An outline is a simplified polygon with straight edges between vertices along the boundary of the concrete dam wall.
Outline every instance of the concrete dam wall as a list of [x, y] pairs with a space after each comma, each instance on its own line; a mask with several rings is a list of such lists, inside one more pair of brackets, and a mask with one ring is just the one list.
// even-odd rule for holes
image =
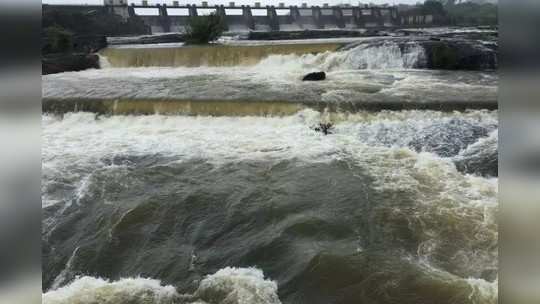
[[114, 7], [119, 15], [127, 15], [131, 17], [139, 17], [152, 28], [152, 33], [167, 32], [182, 32], [187, 25], [191, 17], [213, 13], [223, 17], [229, 31], [270, 31], [316, 29], [341, 29], [393, 27], [398, 26], [401, 20], [395, 7], [350, 7], [346, 8], [338, 7], [299, 7], [295, 6], [287, 7], [276, 7], [272, 6], [262, 7], [241, 6], [237, 7], [224, 6], [206, 7], [200, 7], [193, 5], [173, 7], [169, 7], [164, 4], [155, 6], [144, 6]]
[[235, 32], [250, 31], [280, 31], [326, 29], [377, 29], [407, 27], [430, 26], [440, 24], [440, 20], [436, 16], [428, 15], [417, 15], [403, 14], [398, 11], [397, 7], [378, 6], [311, 6], [276, 6], [230, 6], [207, 6], [185, 5], [167, 6], [166, 4], [148, 5], [143, 1], [143, 5], [105, 5], [103, 11], [116, 14], [125, 18], [140, 18], [150, 28], [152, 33], [182, 32], [188, 24], [191, 17], [211, 14], [213, 13], [222, 16], [229, 31]]

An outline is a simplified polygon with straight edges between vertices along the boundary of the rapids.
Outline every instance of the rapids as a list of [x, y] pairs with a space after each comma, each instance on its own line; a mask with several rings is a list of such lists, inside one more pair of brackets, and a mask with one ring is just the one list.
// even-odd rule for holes
[[[42, 301], [47, 304], [282, 304], [430, 303], [495, 304], [498, 300], [498, 139], [497, 76], [494, 71], [445, 71], [424, 69], [425, 50], [416, 43], [397, 44], [385, 40], [341, 48], [343, 42], [304, 44], [275, 42], [270, 44], [183, 47], [171, 45], [109, 48], [101, 53], [102, 69], [43, 76], [42, 155]], [[327, 71], [327, 81], [304, 84], [301, 76], [314, 71]], [[315, 130], [320, 123], [329, 123], [332, 131], [327, 135]]]
[[[494, 303], [496, 288], [479, 288], [497, 282], [497, 179], [459, 172], [452, 159], [479, 142], [485, 142], [497, 127], [497, 111], [477, 111], [449, 113], [430, 111], [390, 111], [341, 114], [304, 110], [295, 115], [276, 117], [97, 116], [89, 113], [43, 116], [43, 235], [44, 299], [48, 303], [68, 303], [72, 297], [86, 293], [118, 303], [131, 303], [130, 296], [142, 294], [154, 303], [235, 303], [354, 303], [353, 298], [388, 303], [399, 297], [402, 303], [414, 303], [418, 299], [447, 303], [447, 299], [459, 299], [460, 303]], [[229, 278], [213, 287], [204, 283], [208, 274], [223, 274], [229, 266], [260, 268], [244, 284]], [[334, 134], [326, 136], [311, 129], [319, 121], [334, 122]], [[452, 126], [453, 137], [444, 134], [448, 126]]]

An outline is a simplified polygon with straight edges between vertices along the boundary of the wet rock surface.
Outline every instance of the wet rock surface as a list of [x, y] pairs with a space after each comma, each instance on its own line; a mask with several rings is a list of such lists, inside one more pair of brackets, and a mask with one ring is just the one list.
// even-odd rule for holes
[[94, 54], [73, 54], [69, 53], [67, 54], [59, 54], [47, 55], [42, 58], [42, 75], [52, 74], [73, 71], [80, 71], [92, 68], [100, 68], [98, 55]]
[[303, 77], [303, 81], [321, 81], [326, 79], [326, 73], [324, 72], [314, 72], [308, 74]]
[[108, 37], [107, 41], [109, 45], [119, 45], [142, 44], [148, 44], [171, 43], [178, 43], [185, 42], [185, 35], [178, 33], [170, 33], [172, 34], [148, 35], [141, 36], [121, 37]]
[[458, 39], [443, 39], [437, 38], [421, 42], [421, 44], [425, 51], [426, 57], [426, 67], [430, 69], [465, 70], [475, 70], [496, 69], [498, 64], [497, 61], [497, 45], [493, 43], [486, 43], [477, 41]]

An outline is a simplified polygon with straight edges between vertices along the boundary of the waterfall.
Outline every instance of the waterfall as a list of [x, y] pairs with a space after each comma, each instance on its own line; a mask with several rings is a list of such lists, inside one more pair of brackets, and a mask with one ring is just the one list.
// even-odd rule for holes
[[192, 67], [207, 66], [214, 67], [255, 66], [261, 69], [271, 69], [278, 66], [282, 69], [314, 69], [327, 71], [369, 69], [405, 69], [421, 67], [426, 56], [423, 47], [416, 43], [410, 43], [400, 44], [395, 42], [387, 41], [385, 42], [363, 43], [347, 49], [338, 50], [342, 45], [337, 43], [303, 44], [278, 44], [261, 46], [257, 45], [228, 45], [173, 47], [133, 47], [109, 48], [102, 51], [101, 58], [106, 57], [108, 61], [103, 60], [105, 67], [147, 67], [151, 66], [170, 67]]
[[368, 69], [372, 70], [379, 69], [408, 69], [422, 67], [425, 61], [425, 53], [423, 47], [416, 43], [401, 45], [394, 42], [386, 42], [382, 44], [363, 44], [344, 50], [336, 52], [326, 52], [318, 54], [307, 54], [299, 56], [295, 55], [273, 55], [265, 59], [259, 63], [259, 67], [267, 67], [278, 66], [293, 69], [298, 68], [329, 71], [349, 70]]
[[306, 44], [290, 43], [288, 44], [256, 45], [218, 45], [196, 46], [153, 46], [113, 47], [102, 50], [101, 55], [107, 57], [112, 67], [197, 67], [201, 66], [218, 67], [247, 66], [255, 65], [264, 59], [272, 55], [287, 55], [291, 54], [300, 55], [335, 51], [343, 45], [336, 43], [314, 43]]

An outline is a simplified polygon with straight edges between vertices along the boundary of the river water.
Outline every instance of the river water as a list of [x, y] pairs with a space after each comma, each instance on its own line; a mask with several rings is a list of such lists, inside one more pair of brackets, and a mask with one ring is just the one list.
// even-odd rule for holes
[[[498, 180], [497, 176], [498, 110], [477, 108], [461, 111], [412, 110], [346, 111], [338, 107], [323, 112], [305, 105], [312, 103], [427, 102], [496, 102], [497, 78], [493, 72], [437, 71], [421, 69], [422, 49], [413, 44], [403, 52], [391, 43], [375, 47], [357, 47], [349, 50], [255, 55], [248, 63], [206, 64], [202, 66], [116, 66], [110, 57], [109, 68], [44, 76], [43, 83], [44, 99], [73, 100], [88, 98], [138, 100], [243, 101], [212, 115], [191, 109], [188, 115], [99, 115], [90, 112], [48, 113], [43, 115], [42, 185], [43, 219], [42, 245], [44, 303], [187, 303], [197, 304], [356, 303], [498, 303]], [[286, 111], [257, 115], [237, 110], [253, 101], [298, 105]], [[328, 80], [320, 83], [303, 83], [300, 76], [313, 70], [328, 70]], [[328, 136], [315, 130], [319, 123], [333, 123]], [[143, 47], [137, 61], [152, 52]]]

